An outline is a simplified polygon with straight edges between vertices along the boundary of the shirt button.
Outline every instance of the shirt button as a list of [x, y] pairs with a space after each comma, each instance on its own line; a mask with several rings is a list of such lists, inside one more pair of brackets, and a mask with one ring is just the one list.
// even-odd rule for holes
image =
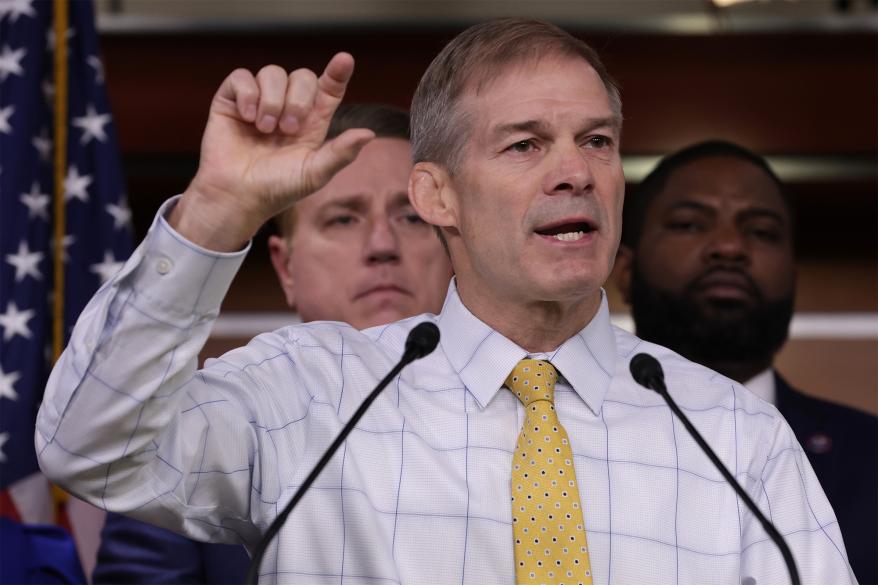
[[166, 274], [172, 269], [173, 265], [171, 261], [167, 258], [162, 257], [158, 260], [156, 264], [156, 269], [159, 274]]

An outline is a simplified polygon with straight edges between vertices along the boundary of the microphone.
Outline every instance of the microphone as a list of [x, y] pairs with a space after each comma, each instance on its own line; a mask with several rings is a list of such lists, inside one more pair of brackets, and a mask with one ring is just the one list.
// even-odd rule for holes
[[404, 354], [402, 360], [405, 361], [407, 355], [412, 357], [405, 363], [424, 357], [432, 352], [438, 344], [440, 337], [440, 333], [438, 327], [431, 322], [422, 322], [415, 326], [409, 333], [406, 340]]
[[326, 451], [280, 514], [274, 519], [254, 550], [252, 559], [246, 578], [247, 585], [257, 585], [259, 567], [269, 544], [279, 531], [294, 508], [349, 434], [368, 408], [390, 381], [397, 376], [406, 365], [431, 353], [438, 345], [440, 334], [438, 327], [431, 322], [422, 322], [415, 326], [408, 334], [403, 355], [394, 368], [383, 378], [358, 408]]
[[781, 535], [774, 526], [764, 515], [692, 424], [669, 394], [665, 385], [663, 371], [659, 362], [651, 355], [644, 353], [639, 353], [632, 358], [629, 365], [630, 372], [637, 383], [660, 394], [674, 413], [684, 425], [689, 433], [756, 517], [770, 537], [780, 550], [786, 564], [793, 585], [800, 585], [800, 580], [797, 568], [792, 553]]

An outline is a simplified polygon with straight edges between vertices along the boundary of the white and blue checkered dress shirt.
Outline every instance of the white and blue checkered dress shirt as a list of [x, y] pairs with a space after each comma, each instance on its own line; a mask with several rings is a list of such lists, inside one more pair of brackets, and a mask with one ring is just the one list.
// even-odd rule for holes
[[[510, 496], [511, 459], [524, 417], [522, 405], [501, 384], [526, 351], [479, 321], [462, 303], [452, 282], [443, 311], [360, 332], [340, 323], [310, 323], [265, 334], [196, 371], [196, 358], [244, 254], [214, 254], [188, 243], [168, 227], [160, 213], [150, 233], [119, 274], [96, 294], [78, 323], [68, 347], [53, 372], [38, 419], [36, 442], [43, 468], [57, 483], [100, 507], [123, 512], [203, 540], [242, 542], [252, 547], [368, 393], [400, 357], [408, 330], [423, 319], [437, 322], [443, 338], [435, 352], [405, 369], [375, 402], [282, 529], [262, 564], [261, 583], [434, 584], [511, 585], [514, 581]], [[611, 326], [605, 299], [591, 323], [552, 353], [532, 356], [550, 360], [563, 376], [556, 388], [556, 410], [572, 441], [595, 584], [777, 584], [789, 582], [779, 551], [659, 397], [633, 383], [627, 363], [636, 352], [649, 351], [662, 362], [670, 390], [717, 453], [790, 543], [805, 584], [836, 585], [854, 582], [835, 517], [794, 435], [776, 410], [730, 380]]]

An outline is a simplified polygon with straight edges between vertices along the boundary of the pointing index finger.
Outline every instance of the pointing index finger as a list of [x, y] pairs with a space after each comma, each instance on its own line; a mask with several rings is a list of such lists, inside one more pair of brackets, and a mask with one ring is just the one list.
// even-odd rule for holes
[[349, 53], [341, 52], [332, 57], [318, 80], [318, 91], [315, 103], [315, 108], [331, 115], [344, 96], [349, 81], [354, 69], [354, 59]]

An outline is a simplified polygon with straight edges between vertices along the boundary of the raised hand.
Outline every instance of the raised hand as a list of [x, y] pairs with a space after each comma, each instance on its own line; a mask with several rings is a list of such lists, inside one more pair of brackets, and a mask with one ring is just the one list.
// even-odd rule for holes
[[288, 74], [278, 66], [266, 66], [255, 76], [243, 69], [236, 70], [225, 79], [213, 99], [201, 146], [201, 156], [197, 173], [169, 218], [171, 225], [186, 238], [208, 249], [225, 252], [240, 249], [269, 218], [320, 188], [338, 171], [353, 160], [361, 149], [375, 134], [368, 129], [351, 129], [328, 142], [324, 142], [331, 118], [343, 97], [354, 66], [353, 58], [348, 53], [338, 53], [330, 60], [320, 77], [305, 68]]

